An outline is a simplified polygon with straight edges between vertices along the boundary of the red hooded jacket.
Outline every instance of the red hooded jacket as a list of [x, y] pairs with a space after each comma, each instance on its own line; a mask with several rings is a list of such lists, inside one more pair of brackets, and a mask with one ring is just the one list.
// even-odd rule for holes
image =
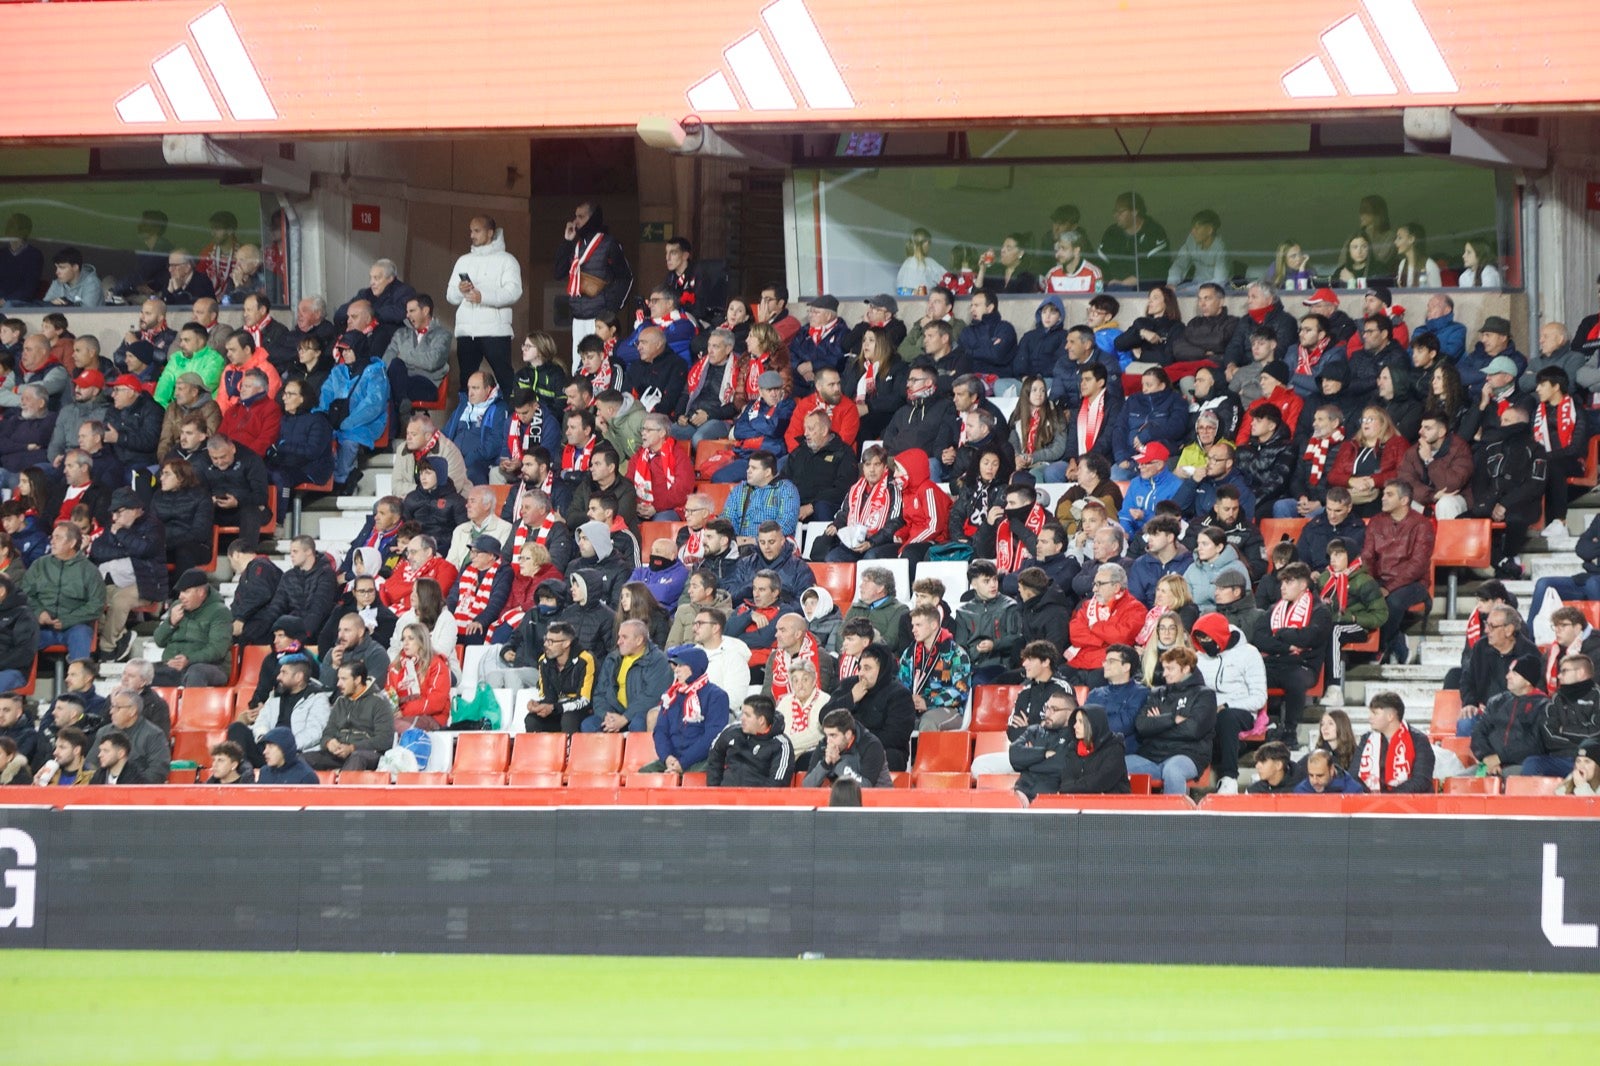
[[895, 458], [903, 477], [899, 473], [903, 524], [896, 534], [896, 541], [903, 546], [916, 543], [936, 544], [948, 541], [948, 518], [953, 502], [946, 491], [931, 480], [927, 453], [911, 449], [899, 453]]

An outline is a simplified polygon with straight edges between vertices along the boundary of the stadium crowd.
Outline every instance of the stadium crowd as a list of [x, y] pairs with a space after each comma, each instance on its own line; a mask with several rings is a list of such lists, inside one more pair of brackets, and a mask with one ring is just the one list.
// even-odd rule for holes
[[[1433, 791], [1435, 750], [1393, 692], [1370, 696], [1370, 730], [1357, 739], [1337, 691], [1348, 659], [1414, 660], [1411, 630], [1428, 615], [1437, 522], [1469, 517], [1491, 520], [1496, 575], [1518, 579], [1530, 528], [1565, 536], [1570, 481], [1585, 469], [1600, 377], [1600, 315], [1544, 327], [1528, 357], [1501, 316], [1468, 330], [1442, 292], [1409, 324], [1386, 287], [1365, 284], [1359, 320], [1325, 287], [1285, 296], [1266, 278], [1249, 283], [1244, 316], [1229, 314], [1220, 282], [1196, 283], [1197, 315], [1181, 322], [1174, 288], [1157, 284], [1131, 317], [1109, 292], [1088, 299], [1089, 324], [1066, 327], [1062, 297], [1048, 293], [1020, 336], [986, 286], [930, 289], [925, 315], [905, 323], [895, 295], [875, 295], [852, 327], [834, 296], [815, 296], [798, 317], [778, 283], [747, 303], [681, 239], [668, 243], [665, 277], [627, 314], [633, 275], [597, 204], [580, 204], [551, 260], [576, 324], [571, 356], [535, 332], [513, 354], [512, 309], [523, 299], [523, 272], [492, 218], [476, 217], [445, 291], [454, 326], [385, 259], [338, 309], [307, 296], [289, 322], [262, 291], [242, 294], [243, 329], [218, 325], [216, 297], [172, 290], [189, 257], [174, 251], [166, 289], [146, 295], [136, 324], [111, 353], [52, 311], [39, 334], [0, 319], [0, 485], [0, 781], [74, 784], [166, 781], [174, 716], [155, 688], [235, 685], [240, 647], [267, 648], [209, 756], [218, 783], [315, 783], [318, 772], [415, 768], [433, 730], [476, 724], [483, 690], [533, 693], [516, 711], [527, 733], [650, 733], [658, 758], [639, 772], [706, 775], [707, 785], [888, 784], [911, 765], [917, 736], [962, 730], [983, 687], [1021, 686], [1004, 724], [1010, 747], [980, 756], [972, 772], [1014, 774], [1021, 793], [1127, 791], [1135, 774], [1180, 793], [1208, 775], [1221, 792], [1238, 791], [1242, 737], [1260, 740], [1252, 791]], [[1457, 671], [1462, 733], [1487, 773], [1549, 775], [1586, 794], [1596, 789], [1600, 637], [1577, 607], [1555, 613], [1557, 640], [1541, 651], [1504, 584], [1482, 584]], [[296, 493], [352, 493], [366, 457], [393, 441], [392, 486], [342, 553], [294, 536], [285, 570], [264, 546]], [[1542, 585], [1566, 600], [1600, 600], [1600, 521], [1577, 538], [1583, 571]], [[67, 660], [64, 689], [34, 718], [25, 703], [45, 648]], [[1323, 685], [1328, 709], [1297, 758], [1308, 697]], [[133, 659], [135, 614], [154, 622], [155, 662]], [[96, 694], [97, 661], [127, 663], [109, 700]], [[69, 249], [54, 264], [64, 287], [87, 285]], [[236, 585], [227, 601], [211, 579], [221, 551]], [[463, 388], [445, 415], [452, 348]], [[475, 676], [460, 676], [465, 648], [484, 646]]]

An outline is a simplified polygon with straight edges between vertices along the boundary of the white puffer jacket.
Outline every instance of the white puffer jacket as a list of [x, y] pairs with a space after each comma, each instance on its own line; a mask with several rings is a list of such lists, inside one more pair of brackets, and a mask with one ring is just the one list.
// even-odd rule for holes
[[1230, 644], [1217, 658], [1198, 652], [1196, 669], [1206, 685], [1215, 692], [1219, 707], [1226, 706], [1253, 713], [1267, 705], [1268, 691], [1264, 662], [1259, 651], [1245, 639], [1238, 627], [1229, 626]]
[[[514, 256], [505, 250], [504, 229], [497, 231], [486, 245], [474, 247], [458, 259], [445, 285], [448, 302], [457, 306], [454, 331], [459, 338], [512, 336], [512, 308], [523, 296], [523, 285], [520, 265]], [[465, 300], [458, 284], [464, 272], [482, 295], [482, 302], [474, 304]]]

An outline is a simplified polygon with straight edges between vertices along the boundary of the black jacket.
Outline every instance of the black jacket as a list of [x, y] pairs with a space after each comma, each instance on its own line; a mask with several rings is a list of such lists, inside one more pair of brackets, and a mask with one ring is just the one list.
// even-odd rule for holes
[[924, 401], [904, 404], [896, 412], [884, 432], [883, 445], [891, 456], [910, 448], [920, 450], [936, 457], [956, 443], [955, 410], [952, 401], [938, 395]]
[[[861, 441], [880, 437], [894, 415], [906, 402], [906, 384], [911, 365], [896, 355], [876, 380], [872, 394], [865, 401], [869, 411], [861, 417]], [[857, 395], [862, 372], [859, 359], [850, 359], [845, 368], [842, 381], [843, 393], [847, 400], [854, 400]]]
[[1036, 682], [1025, 680], [1017, 696], [1013, 710], [1025, 718], [1026, 724], [1022, 726], [1013, 726], [1008, 723], [1006, 730], [1009, 741], [1018, 741], [1027, 729], [1042, 723], [1046, 704], [1050, 696], [1058, 691], [1071, 695], [1074, 689], [1064, 677], [1054, 676], [1045, 682]]
[[[1148, 707], [1158, 710], [1157, 716], [1141, 712], [1135, 720], [1135, 731], [1140, 740], [1139, 754], [1156, 763], [1178, 756], [1188, 756], [1194, 763], [1197, 774], [1202, 774], [1210, 764], [1217, 718], [1216, 694], [1204, 685], [1200, 675], [1196, 672], [1176, 684], [1159, 687], [1152, 691]], [[1180, 723], [1175, 720], [1180, 716], [1186, 719]]]
[[[272, 625], [281, 614], [299, 614], [295, 609], [275, 613], [273, 607], [274, 599], [283, 578], [283, 571], [269, 558], [261, 556], [252, 560], [239, 578], [231, 609], [233, 620], [244, 622], [244, 627], [237, 639], [240, 644], [265, 644], [271, 641]], [[312, 628], [304, 636], [317, 633], [320, 629]]]
[[[293, 567], [283, 573], [270, 604], [269, 611], [274, 617], [287, 614], [299, 616], [309, 633], [319, 633], [339, 596], [339, 585], [332, 565], [324, 554], [319, 551], [315, 554], [312, 568], [308, 571]], [[446, 596], [454, 590], [446, 589]]]
[[1534, 438], [1529, 424], [1484, 427], [1480, 443], [1476, 449], [1471, 489], [1473, 506], [1469, 514], [1475, 517], [1489, 517], [1497, 504], [1505, 507], [1505, 521], [1509, 524], [1530, 525], [1540, 517], [1548, 470], [1548, 463], [1543, 451]]
[[[0, 670], [14, 669], [26, 675], [31, 669], [37, 654], [39, 625], [36, 612], [29, 603], [27, 595], [18, 587], [14, 586], [0, 607]], [[37, 769], [37, 765], [30, 760], [30, 765]]]
[[450, 481], [435, 484], [434, 490], [424, 490], [420, 485], [407, 494], [402, 503], [402, 516], [404, 520], [417, 523], [425, 534], [432, 536], [439, 545], [448, 546], [456, 527], [468, 521], [464, 499]]
[[857, 780], [862, 788], [876, 787], [887, 788], [892, 786], [887, 750], [878, 738], [858, 721], [854, 729], [855, 739], [850, 749], [843, 753], [835, 764], [830, 766], [824, 758], [825, 752], [821, 747], [813, 755], [813, 764], [803, 782], [806, 787], [826, 787], [838, 780]]
[[155, 463], [162, 425], [165, 415], [164, 410], [148, 395], [141, 395], [126, 409], [112, 408], [106, 416], [108, 427], [117, 429], [118, 438], [111, 448], [117, 458], [127, 465], [150, 465]]
[[[1171, 346], [1174, 340], [1183, 333], [1184, 326], [1180, 320], [1168, 318], [1154, 318], [1150, 316], [1140, 316], [1125, 330], [1117, 336], [1113, 346], [1117, 352], [1131, 354], [1137, 350], [1140, 354], [1135, 357], [1136, 361], [1166, 366], [1175, 359]], [[1147, 342], [1142, 334], [1142, 330], [1150, 330], [1162, 338], [1156, 345]]]
[[1592, 742], [1595, 737], [1600, 736], [1600, 687], [1591, 680], [1558, 687], [1545, 714], [1541, 740], [1541, 749], [1544, 754], [1572, 759], [1585, 741]]
[[1503, 765], [1515, 765], [1542, 751], [1541, 738], [1550, 699], [1542, 693], [1536, 691], [1524, 696], [1516, 696], [1507, 691], [1492, 697], [1474, 723], [1471, 736], [1471, 751], [1480, 763], [1490, 754], [1498, 755]]
[[1241, 319], [1232, 315], [1225, 309], [1216, 316], [1195, 316], [1186, 323], [1183, 330], [1169, 341], [1169, 346], [1175, 358], [1181, 361], [1199, 361], [1209, 357], [1221, 362], [1241, 324]]
[[[1415, 760], [1410, 776], [1396, 786], [1390, 786], [1386, 780], [1381, 783], [1380, 792], [1433, 794], [1434, 790], [1433, 774], [1435, 765], [1433, 750], [1428, 737], [1425, 733], [1409, 726], [1401, 725], [1409, 731], [1415, 753]], [[1352, 777], [1357, 777], [1364, 753], [1370, 746], [1374, 747], [1373, 755], [1380, 770], [1384, 765], [1389, 741], [1376, 731], [1369, 731], [1358, 743], [1349, 772]]]
[[1303, 628], [1284, 628], [1276, 630], [1271, 629], [1272, 610], [1267, 608], [1250, 639], [1260, 652], [1267, 667], [1305, 667], [1314, 677], [1322, 670], [1330, 644], [1333, 621], [1331, 613], [1327, 607], [1315, 599], [1316, 592], [1312, 592], [1313, 606], [1310, 617]]
[[1526, 654], [1538, 655], [1538, 649], [1526, 635], [1519, 633], [1509, 653], [1503, 655], [1495, 649], [1486, 637], [1477, 641], [1471, 648], [1460, 676], [1459, 688], [1462, 706], [1484, 706], [1490, 698], [1506, 691], [1506, 674], [1517, 657]]
[[1289, 487], [1297, 459], [1297, 450], [1288, 433], [1279, 427], [1271, 438], [1264, 442], [1252, 439], [1237, 450], [1235, 461], [1236, 468], [1256, 497], [1256, 514], [1263, 517], [1271, 515], [1270, 504], [1289, 495]]
[[[1069, 721], [1067, 731], [1070, 741], [1063, 752], [1060, 792], [1078, 794], [1128, 794], [1130, 789], [1125, 760], [1125, 745], [1122, 737], [1111, 730], [1105, 708], [1091, 703], [1079, 709]], [[1074, 730], [1074, 719], [1079, 715], [1085, 716], [1090, 725], [1092, 749], [1087, 755], [1080, 754]]]
[[726, 727], [713, 742], [707, 767], [707, 785], [711, 787], [789, 787], [794, 769], [794, 755], [792, 742], [786, 734], [782, 716], [778, 714], [770, 732], [757, 735], [746, 734], [738, 723]]
[[[1359, 557], [1365, 542], [1366, 526], [1362, 519], [1352, 512], [1337, 526], [1330, 523], [1325, 510], [1312, 518], [1302, 530], [1297, 543], [1297, 557], [1315, 571], [1327, 568], [1327, 544], [1336, 537], [1342, 540], [1346, 546], [1351, 560]], [[1265, 545], [1269, 553], [1273, 545]]]
[[[1298, 343], [1298, 323], [1294, 316], [1285, 310], [1281, 302], [1276, 300], [1261, 324], [1272, 330], [1277, 338], [1275, 358], [1283, 359], [1288, 351]], [[1253, 318], [1247, 313], [1239, 318], [1239, 324], [1228, 345], [1226, 353], [1226, 362], [1239, 367], [1247, 366], [1252, 362], [1251, 335], [1257, 327]]]
[[170, 492], [158, 490], [151, 495], [150, 511], [161, 521], [165, 534], [165, 543], [169, 549], [181, 545], [210, 545], [215, 524], [212, 494], [203, 486]]
[[1065, 752], [1069, 746], [1076, 746], [1076, 740], [1069, 726], [1053, 730], [1042, 723], [1028, 726], [1009, 747], [1009, 757], [1012, 767], [1020, 774], [1013, 788], [1031, 800], [1040, 794], [1054, 794], [1060, 791]]
[[122, 558], [131, 560], [140, 599], [158, 603], [167, 599], [168, 587], [164, 530], [159, 519], [146, 510], [126, 529], [115, 531], [108, 528], [94, 541], [89, 552], [90, 560], [98, 565]]
[[841, 684], [824, 709], [824, 713], [837, 709], [851, 710], [861, 727], [871, 732], [880, 744], [891, 770], [906, 770], [908, 763], [911, 737], [917, 718], [910, 690], [891, 676], [882, 676], [876, 686], [869, 690], [859, 703], [853, 697], [853, 685]]
[[802, 504], [830, 501], [836, 506], [843, 501], [850, 487], [859, 476], [858, 464], [854, 452], [835, 434], [831, 434], [820, 451], [814, 451], [803, 437], [796, 448], [790, 453], [787, 475], [795, 484]]
[[653, 410], [666, 415], [677, 409], [687, 385], [687, 366], [683, 359], [676, 356], [669, 347], [651, 363], [640, 358], [627, 368], [623, 376], [622, 391], [630, 393], [637, 399], [642, 399], [644, 393], [651, 388], [660, 389], [661, 398]]
[[225, 469], [219, 469], [207, 461], [199, 470], [212, 496], [233, 495], [242, 507], [267, 507], [269, 487], [267, 472], [262, 458], [245, 447], [236, 447], [234, 462]]
[[1069, 643], [1069, 632], [1072, 610], [1065, 593], [1053, 584], [1035, 597], [1020, 600], [1020, 609], [1023, 645], [1036, 640], [1044, 640], [1059, 648], [1065, 648]]
[[[615, 648], [615, 615], [606, 597], [609, 593], [609, 583], [601, 573], [592, 569], [577, 571], [576, 576], [583, 576], [587, 587], [587, 601], [583, 604], [572, 603], [565, 587], [561, 590], [564, 605], [552, 619], [572, 624], [577, 634], [577, 648], [590, 651], [597, 663], [602, 662]], [[552, 579], [542, 584], [541, 588], [557, 583]]]
[[44, 738], [25, 714], [10, 726], [0, 729], [0, 737], [8, 737], [17, 744], [19, 754], [26, 759], [31, 773], [36, 773], [51, 756], [51, 751]]

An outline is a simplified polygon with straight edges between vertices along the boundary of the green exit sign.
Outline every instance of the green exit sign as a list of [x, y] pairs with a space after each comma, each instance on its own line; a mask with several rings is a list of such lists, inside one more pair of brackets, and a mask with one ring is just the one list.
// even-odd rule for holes
[[673, 237], [673, 225], [669, 222], [642, 222], [640, 229], [640, 243], [663, 243]]

